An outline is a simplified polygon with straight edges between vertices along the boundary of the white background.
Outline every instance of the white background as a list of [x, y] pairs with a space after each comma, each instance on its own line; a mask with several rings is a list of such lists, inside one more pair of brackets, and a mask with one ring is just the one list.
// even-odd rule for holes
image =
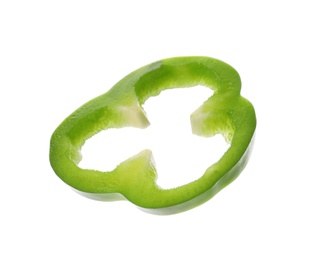
[[[325, 1], [141, 1], [0, 1], [0, 63], [1, 133], [0, 137], [1, 169], [0, 259], [192, 259], [296, 259], [329, 259], [329, 224], [328, 115], [329, 107], [327, 102], [329, 45], [328, 36], [328, 8]], [[185, 55], [206, 55], [225, 61], [237, 69], [242, 79], [242, 94], [254, 104], [258, 120], [256, 141], [250, 162], [239, 178], [204, 205], [184, 213], [168, 216], [157, 216], [144, 213], [128, 202], [99, 202], [90, 200], [76, 194], [55, 175], [50, 166], [48, 156], [50, 136], [62, 120], [86, 101], [105, 92], [125, 75], [142, 66], [159, 59]], [[158, 146], [159, 150], [180, 149], [181, 158], [197, 167], [198, 161], [211, 156], [204, 144], [185, 145], [179, 141], [191, 132], [176, 134], [165, 128], [156, 134], [172, 141], [172, 146]], [[101, 157], [112, 151], [125, 151], [125, 147], [119, 143], [103, 145], [101, 149], [90, 148]], [[164, 111], [178, 111], [177, 106], [166, 103]], [[170, 163], [171, 159], [159, 155], [157, 159]], [[184, 107], [194, 100], [193, 95], [184, 102]], [[105, 156], [102, 161], [111, 161], [111, 156]], [[168, 174], [159, 170], [159, 178]], [[172, 167], [181, 167], [178, 160]], [[193, 150], [201, 153], [189, 154]]]

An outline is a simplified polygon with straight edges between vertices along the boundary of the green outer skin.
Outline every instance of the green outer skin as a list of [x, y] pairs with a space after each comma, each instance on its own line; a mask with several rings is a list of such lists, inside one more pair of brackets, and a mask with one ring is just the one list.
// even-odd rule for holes
[[[188, 210], [205, 202], [230, 183], [238, 176], [245, 166], [249, 158], [256, 126], [256, 118], [254, 109], [251, 103], [240, 95], [241, 83], [239, 75], [231, 66], [221, 61], [207, 57], [176, 57], [155, 62], [136, 70], [125, 77], [104, 94], [93, 99], [82, 106], [74, 112], [62, 122], [52, 135], [50, 145], [50, 162], [53, 169], [61, 179], [84, 196], [95, 199], [108, 201], [126, 199], [148, 212], [156, 214], [171, 214]], [[145, 150], [121, 163], [112, 171], [105, 172], [79, 168], [78, 164], [81, 159], [80, 149], [86, 140], [104, 129], [125, 127], [129, 126], [143, 128], [147, 127], [149, 123], [141, 105], [150, 97], [158, 95], [162, 90], [190, 86], [203, 85], [213, 90], [214, 94], [199, 108], [191, 115], [192, 132], [197, 135], [204, 136], [213, 136], [221, 133], [231, 145], [225, 153], [215, 164], [211, 165], [199, 179], [184, 185], [170, 189], [162, 189], [156, 183], [157, 174], [154, 165], [151, 151]]]

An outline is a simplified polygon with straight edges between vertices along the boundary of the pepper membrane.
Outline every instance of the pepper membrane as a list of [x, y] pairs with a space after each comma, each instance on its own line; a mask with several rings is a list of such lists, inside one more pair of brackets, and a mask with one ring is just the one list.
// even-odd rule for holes
[[[126, 199], [148, 212], [156, 214], [171, 214], [181, 212], [197, 206], [205, 202], [229, 184], [239, 175], [246, 165], [251, 151], [256, 125], [256, 117], [254, 109], [251, 103], [240, 95], [241, 85], [240, 77], [236, 70], [224, 62], [208, 57], [177, 57], [158, 61], [145, 66], [129, 74], [112, 87], [109, 91], [95, 98], [83, 105], [66, 118], [58, 127], [52, 135], [50, 143], [50, 163], [56, 174], [66, 183], [81, 194], [87, 197], [100, 200], [113, 200]], [[163, 189], [156, 184], [157, 175], [151, 151], [145, 150], [121, 163], [113, 171], [101, 171], [81, 168], [77, 165], [81, 159], [80, 150], [86, 140], [101, 131], [110, 128], [134, 127], [145, 128], [150, 124], [143, 110], [142, 106], [149, 97], [158, 95], [161, 91], [172, 88], [191, 87], [197, 85], [203, 85], [213, 90], [214, 94], [191, 115], [191, 127], [194, 134], [207, 137], [222, 134], [230, 146], [223, 156], [219, 158], [217, 162], [210, 166], [199, 179], [181, 186], [169, 189]]]

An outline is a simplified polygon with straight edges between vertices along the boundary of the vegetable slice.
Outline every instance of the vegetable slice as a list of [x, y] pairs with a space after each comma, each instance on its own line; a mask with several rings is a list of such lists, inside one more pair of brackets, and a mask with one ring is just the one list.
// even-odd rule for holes
[[[126, 199], [148, 212], [156, 214], [171, 214], [188, 210], [205, 202], [230, 183], [238, 176], [245, 166], [249, 158], [256, 126], [256, 118], [254, 108], [249, 101], [240, 96], [241, 82], [238, 73], [229, 65], [219, 60], [207, 57], [177, 57], [154, 62], [133, 72], [122, 79], [106, 93], [89, 101], [74, 112], [62, 122], [52, 135], [50, 145], [50, 163], [56, 174], [65, 182], [84, 196], [95, 199], [104, 200], [111, 200]], [[121, 163], [118, 167], [111, 171], [106, 172], [79, 168], [78, 164], [81, 159], [80, 150], [86, 140], [102, 130], [109, 128], [119, 128], [129, 126], [143, 128], [148, 126], [149, 122], [142, 108], [143, 103], [151, 96], [155, 96], [165, 89], [203, 85], [212, 89], [214, 93], [208, 100], [191, 115], [192, 132], [197, 135], [204, 136], [212, 136], [221, 133], [230, 144], [229, 150], [214, 164], [210, 166], [200, 178], [185, 185], [170, 189], [162, 189], [156, 183], [156, 172], [151, 151], [145, 150]]]

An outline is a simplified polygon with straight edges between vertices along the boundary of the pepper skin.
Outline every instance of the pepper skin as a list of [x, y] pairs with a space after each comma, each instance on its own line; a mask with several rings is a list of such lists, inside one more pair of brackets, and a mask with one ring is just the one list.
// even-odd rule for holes
[[[125, 199], [133, 203], [143, 210], [155, 214], [175, 214], [195, 207], [208, 200], [234, 180], [246, 166], [250, 153], [256, 126], [256, 118], [254, 109], [251, 103], [240, 95], [241, 83], [239, 75], [231, 66], [219, 60], [208, 57], [177, 57], [157, 61], [132, 72], [121, 80], [106, 93], [93, 99], [82, 106], [65, 119], [58, 127], [52, 135], [50, 143], [50, 163], [56, 174], [67, 184], [84, 196], [94, 199], [107, 201]], [[145, 150], [121, 163], [112, 171], [105, 172], [81, 168], [77, 165], [81, 159], [80, 150], [86, 140], [101, 131], [110, 128], [132, 127], [143, 128], [148, 126], [149, 122], [142, 108], [143, 103], [150, 97], [158, 95], [162, 91], [166, 89], [197, 86], [202, 85], [211, 88], [214, 93], [204, 104], [191, 114], [191, 120], [192, 132], [197, 135], [210, 137], [221, 133], [231, 145], [225, 153], [217, 162], [210, 166], [200, 178], [187, 184], [171, 189], [162, 189], [156, 183], [157, 174], [154, 165], [151, 151]]]

